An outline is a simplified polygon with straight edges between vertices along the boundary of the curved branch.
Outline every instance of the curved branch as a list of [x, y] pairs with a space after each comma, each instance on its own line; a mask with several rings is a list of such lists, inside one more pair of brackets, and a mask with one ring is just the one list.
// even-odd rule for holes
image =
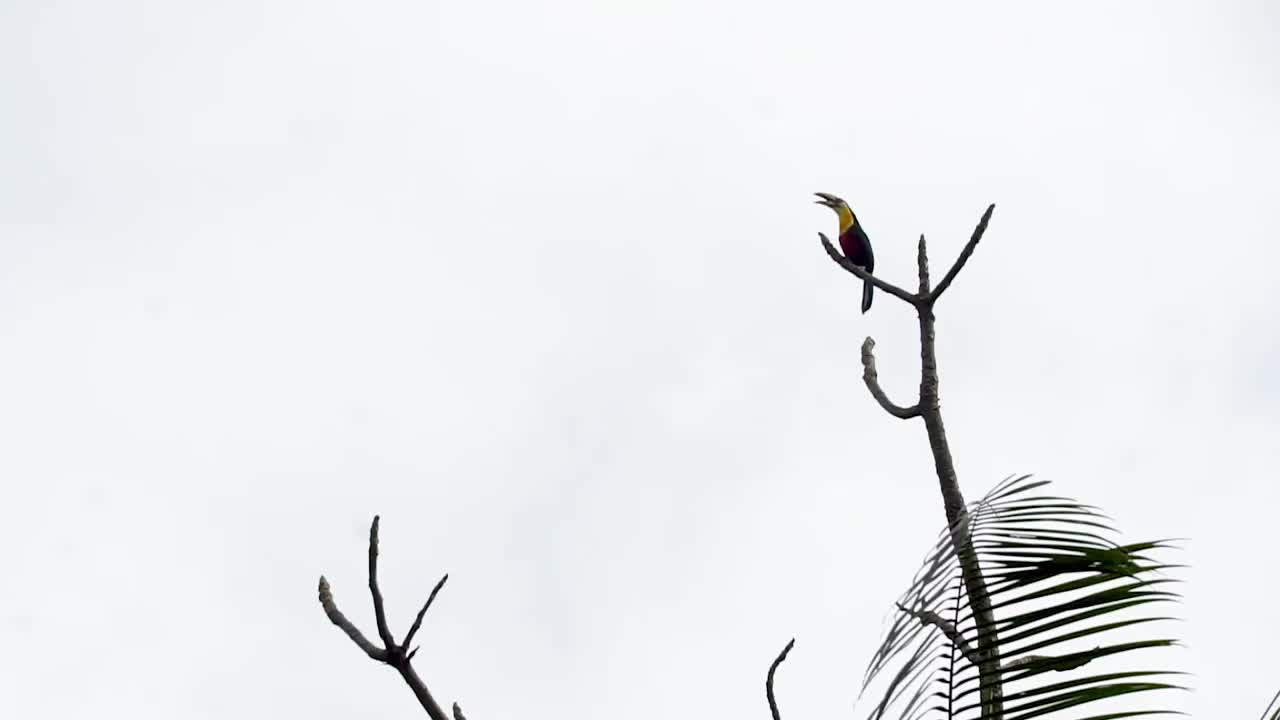
[[921, 412], [919, 402], [907, 408], [896, 405], [889, 399], [879, 384], [875, 357], [873, 351], [875, 342], [873, 338], [867, 337], [862, 345], [861, 358], [864, 370], [863, 380], [868, 389], [882, 408], [895, 417], [902, 419], [908, 419], [920, 416]]
[[927, 299], [930, 303], [935, 302], [950, 285], [973, 253], [982, 237], [995, 208], [995, 204], [991, 204], [982, 216], [971, 237], [954, 264]]
[[921, 296], [911, 293], [899, 287], [881, 279], [854, 264], [842, 255], [832, 244], [825, 234], [820, 232], [819, 236], [824, 248], [831, 259], [847, 271], [861, 279], [870, 282], [878, 289], [895, 296], [916, 307], [926, 299]]
[[767, 701], [772, 715], [773, 720], [780, 720], [780, 713], [778, 709], [774, 692], [774, 679], [775, 673], [779, 665], [783, 662], [794, 645], [796, 639], [792, 638], [786, 645], [780, 653], [771, 664], [767, 673], [766, 688]]

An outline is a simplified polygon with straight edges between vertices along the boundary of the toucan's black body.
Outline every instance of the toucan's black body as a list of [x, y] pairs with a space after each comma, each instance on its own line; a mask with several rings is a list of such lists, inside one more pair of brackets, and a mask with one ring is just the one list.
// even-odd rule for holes
[[[870, 274], [874, 269], [874, 255], [869, 239], [863, 230], [860, 223], [856, 223], [840, 234], [839, 239], [839, 245], [846, 258], [855, 265], [862, 267]], [[869, 281], [864, 281], [861, 309], [864, 314], [872, 304], [874, 285]]]

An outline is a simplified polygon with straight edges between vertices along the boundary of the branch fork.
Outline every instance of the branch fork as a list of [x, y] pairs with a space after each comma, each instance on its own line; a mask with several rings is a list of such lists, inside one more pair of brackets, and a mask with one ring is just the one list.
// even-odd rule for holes
[[930, 289], [925, 237], [921, 235], [918, 245], [918, 261], [920, 285], [919, 290], [913, 293], [870, 273], [848, 260], [835, 247], [823, 232], [818, 234], [824, 249], [834, 262], [863, 281], [869, 282], [877, 288], [906, 302], [917, 309], [931, 307], [950, 286], [971, 257], [986, 230], [988, 224], [996, 206], [992, 203], [983, 214], [971, 237], [950, 269], [936, 288]]
[[[375, 618], [380, 645], [371, 641], [338, 609], [327, 580], [324, 576], [319, 577], [318, 598], [326, 615], [332, 623], [340, 629], [370, 658], [393, 667], [400, 673], [432, 720], [450, 720], [431, 694], [411, 663], [419, 648], [410, 646], [422, 623], [427, 612], [448, 578], [447, 573], [437, 582], [401, 642], [396, 642], [387, 622], [383, 597], [379, 586], [377, 571], [380, 517], [375, 515], [370, 528], [368, 554], [368, 583], [374, 606]], [[465, 720], [458, 703], [453, 703], [451, 720]]]

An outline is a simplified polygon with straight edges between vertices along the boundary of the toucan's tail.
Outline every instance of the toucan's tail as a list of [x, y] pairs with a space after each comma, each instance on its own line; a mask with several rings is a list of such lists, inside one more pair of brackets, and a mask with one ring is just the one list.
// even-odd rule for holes
[[864, 281], [864, 286], [862, 296], [862, 302], [861, 309], [864, 314], [871, 308], [874, 286], [870, 281]]

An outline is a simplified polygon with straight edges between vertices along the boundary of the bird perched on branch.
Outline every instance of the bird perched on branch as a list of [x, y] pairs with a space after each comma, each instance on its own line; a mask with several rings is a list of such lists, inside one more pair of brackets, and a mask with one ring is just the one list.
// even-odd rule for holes
[[[837, 213], [839, 224], [839, 245], [845, 257], [853, 264], [862, 268], [870, 274], [874, 269], [874, 257], [869, 239], [847, 202], [836, 196], [820, 192], [814, 194], [821, 198], [815, 202], [828, 207]], [[861, 309], [864, 314], [871, 307], [874, 287], [870, 281], [864, 281]]]

